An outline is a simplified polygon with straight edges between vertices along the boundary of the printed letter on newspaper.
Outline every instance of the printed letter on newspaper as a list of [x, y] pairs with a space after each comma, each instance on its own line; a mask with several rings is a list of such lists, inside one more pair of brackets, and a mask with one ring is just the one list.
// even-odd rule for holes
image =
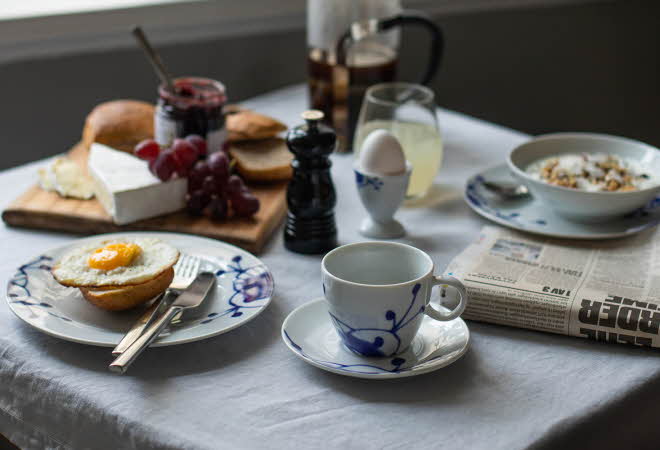
[[467, 287], [470, 299], [462, 317], [469, 319], [593, 339], [608, 342], [660, 347], [659, 331], [660, 323], [660, 229], [649, 230], [630, 238], [593, 242], [541, 239], [493, 227], [485, 226], [475, 241], [451, 262], [445, 272], [460, 279]]

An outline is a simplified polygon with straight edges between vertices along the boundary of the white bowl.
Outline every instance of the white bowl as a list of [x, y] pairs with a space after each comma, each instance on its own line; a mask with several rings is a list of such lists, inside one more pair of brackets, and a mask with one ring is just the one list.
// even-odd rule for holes
[[644, 206], [656, 198], [660, 190], [660, 183], [648, 188], [636, 191], [620, 192], [590, 192], [548, 184], [531, 176], [525, 171], [530, 165], [542, 159], [558, 155], [573, 153], [604, 153], [616, 155], [625, 160], [635, 161], [645, 168], [651, 176], [660, 178], [660, 151], [655, 147], [630, 139], [602, 134], [584, 133], [554, 133], [537, 137], [513, 149], [507, 159], [509, 169], [517, 180], [527, 186], [531, 194], [557, 213], [569, 220], [584, 223], [598, 223], [622, 216]]

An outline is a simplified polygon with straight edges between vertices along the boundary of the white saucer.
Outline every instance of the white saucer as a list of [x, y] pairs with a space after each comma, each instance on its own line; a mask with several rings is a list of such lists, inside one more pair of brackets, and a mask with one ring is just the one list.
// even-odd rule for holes
[[224, 333], [244, 324], [259, 315], [270, 303], [273, 291], [273, 278], [267, 267], [257, 258], [244, 250], [216, 240], [183, 234], [173, 233], [132, 232], [101, 235], [73, 241], [65, 246], [47, 251], [18, 267], [8, 283], [6, 298], [10, 309], [22, 320], [41, 331], [55, 337], [83, 344], [114, 347], [142, 313], [143, 307], [123, 312], [108, 312], [93, 306], [83, 298], [78, 289], [64, 287], [55, 281], [50, 271], [53, 263], [72, 247], [113, 237], [155, 237], [169, 243], [184, 253], [199, 256], [202, 260], [201, 270], [213, 271], [217, 277], [216, 287], [198, 309], [183, 317], [177, 325], [170, 328], [170, 333], [164, 333], [151, 345], [164, 346], [201, 340]]
[[571, 222], [555, 214], [546, 206], [539, 201], [530, 196], [509, 200], [503, 199], [492, 193], [482, 185], [485, 180], [492, 182], [517, 183], [510, 175], [506, 163], [496, 167], [485, 170], [468, 179], [464, 195], [467, 204], [480, 215], [506, 227], [541, 235], [560, 238], [579, 239], [604, 239], [617, 238], [631, 235], [657, 225], [660, 221], [660, 196], [655, 200], [645, 207], [619, 219], [600, 224], [584, 224]]
[[396, 356], [381, 358], [370, 358], [361, 356], [348, 350], [341, 342], [328, 313], [327, 304], [323, 298], [318, 298], [297, 308], [289, 314], [282, 326], [282, 338], [291, 351], [306, 362], [324, 370], [342, 375], [360, 378], [379, 379], [399, 378], [417, 375], [433, 371], [451, 364], [458, 359], [467, 351], [469, 344], [469, 330], [464, 321], [459, 318], [446, 322], [441, 322], [425, 317], [418, 333], [408, 350]]

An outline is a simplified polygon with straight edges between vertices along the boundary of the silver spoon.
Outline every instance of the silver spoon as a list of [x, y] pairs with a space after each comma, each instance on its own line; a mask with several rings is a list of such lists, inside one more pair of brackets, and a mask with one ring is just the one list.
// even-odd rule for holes
[[171, 77], [167, 71], [159, 55], [156, 51], [150, 44], [146, 36], [140, 26], [135, 26], [132, 31], [132, 33], [144, 51], [148, 59], [151, 63], [161, 81], [167, 88], [170, 92], [175, 93], [175, 89]]
[[526, 186], [509, 183], [503, 183], [497, 182], [485, 181], [482, 183], [485, 188], [499, 196], [505, 199], [514, 199], [524, 197], [529, 195], [529, 191]]

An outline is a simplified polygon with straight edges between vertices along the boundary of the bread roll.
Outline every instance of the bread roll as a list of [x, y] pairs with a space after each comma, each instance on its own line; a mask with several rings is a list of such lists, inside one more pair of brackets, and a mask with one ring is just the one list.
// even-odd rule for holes
[[132, 152], [136, 144], [145, 139], [154, 138], [154, 106], [146, 102], [134, 100], [114, 100], [97, 105], [86, 118], [82, 139], [85, 147], [89, 148], [94, 141], [122, 151]]
[[99, 288], [79, 288], [84, 298], [94, 305], [105, 310], [112, 311], [118, 311], [130, 309], [144, 303], [158, 295], [168, 288], [172, 281], [174, 276], [174, 272], [173, 268], [169, 268], [151, 280], [140, 284], [121, 287]]

